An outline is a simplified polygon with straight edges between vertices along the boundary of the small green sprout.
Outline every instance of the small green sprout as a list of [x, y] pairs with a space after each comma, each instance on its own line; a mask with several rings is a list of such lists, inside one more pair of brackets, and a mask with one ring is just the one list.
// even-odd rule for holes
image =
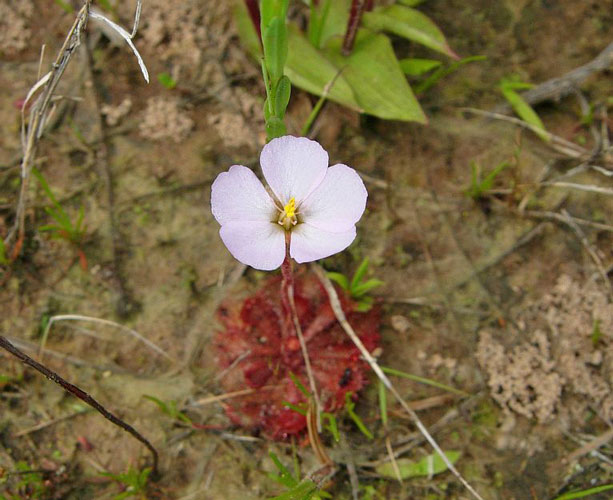
[[171, 401], [167, 403], [153, 396], [149, 395], [143, 395], [142, 397], [151, 401], [156, 404], [161, 411], [173, 419], [189, 425], [193, 425], [192, 420], [184, 413], [177, 408], [177, 401]]
[[32, 172], [38, 181], [43, 191], [51, 203], [51, 206], [45, 207], [45, 211], [56, 223], [44, 225], [38, 228], [41, 231], [50, 232], [52, 238], [63, 239], [76, 247], [80, 258], [81, 265], [85, 270], [87, 267], [87, 262], [81, 247], [85, 236], [86, 228], [84, 224], [84, 208], [81, 204], [76, 220], [74, 222], [58, 201], [46, 180], [38, 170], [33, 167]]
[[351, 398], [352, 394], [349, 390], [345, 395], [345, 408], [349, 416], [354, 422], [360, 431], [369, 439], [374, 439], [372, 432], [368, 429], [360, 417], [354, 412], [355, 404]]
[[508, 162], [503, 162], [499, 164], [483, 178], [480, 165], [473, 161], [470, 165], [471, 167], [471, 183], [469, 187], [465, 192], [466, 195], [475, 201], [478, 201], [484, 198], [488, 191], [492, 189], [495, 180], [500, 173], [510, 165]]
[[161, 85], [165, 87], [166, 89], [171, 90], [175, 88], [177, 84], [177, 83], [172, 77], [169, 73], [164, 72], [157, 75], [157, 78]]
[[271, 451], [269, 455], [278, 471], [278, 474], [268, 473], [269, 478], [273, 480], [289, 490], [278, 496], [268, 499], [271, 500], [320, 500], [323, 498], [333, 498], [327, 492], [320, 491], [316, 483], [307, 478], [300, 480], [297, 474], [295, 477], [281, 462], [277, 456]]
[[124, 491], [114, 496], [112, 500], [121, 500], [132, 497], [137, 497], [141, 500], [146, 500], [146, 490], [149, 476], [151, 472], [151, 468], [146, 468], [141, 471], [130, 467], [127, 473], [116, 474], [108, 473], [102, 473], [102, 475], [122, 484]]
[[595, 319], [593, 325], [593, 329], [591, 335], [591, 339], [593, 347], [597, 347], [597, 346], [599, 342], [602, 337], [602, 332], [600, 328], [601, 321], [599, 319]]
[[364, 312], [370, 310], [374, 301], [373, 297], [367, 295], [368, 292], [384, 284], [382, 280], [372, 279], [365, 281], [362, 281], [368, 269], [369, 263], [369, 259], [365, 258], [356, 271], [351, 281], [343, 274], [335, 272], [328, 272], [327, 276], [334, 281], [354, 299], [358, 302], [357, 311]]

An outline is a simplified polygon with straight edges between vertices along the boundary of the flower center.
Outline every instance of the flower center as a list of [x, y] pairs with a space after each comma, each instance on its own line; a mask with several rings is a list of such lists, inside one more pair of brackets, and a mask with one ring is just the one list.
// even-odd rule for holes
[[293, 226], [295, 226], [298, 222], [296, 214], [296, 208], [295, 199], [293, 196], [289, 201], [284, 207], [283, 212], [280, 213], [278, 220], [278, 224], [282, 225], [286, 229], [284, 230], [288, 230]]

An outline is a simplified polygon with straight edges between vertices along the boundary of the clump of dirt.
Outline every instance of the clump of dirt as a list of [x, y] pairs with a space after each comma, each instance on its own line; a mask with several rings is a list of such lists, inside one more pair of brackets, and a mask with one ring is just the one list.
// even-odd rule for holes
[[169, 99], [162, 97], [154, 97], [148, 100], [146, 108], [143, 113], [141, 122], [139, 126], [139, 131], [142, 137], [152, 140], [170, 139], [178, 143], [185, 139], [194, 127], [194, 122], [190, 116], [181, 108], [178, 99]]
[[[291, 378], [296, 376], [305, 387], [309, 387], [304, 361], [298, 338], [287, 328], [280, 300], [280, 279], [276, 277], [266, 282], [260, 291], [242, 301], [229, 300], [216, 312], [225, 329], [217, 333], [214, 342], [218, 367], [223, 375], [221, 383], [227, 393], [252, 388], [256, 392], [230, 401], [225, 407], [226, 413], [233, 423], [255, 431], [260, 431], [274, 439], [282, 439], [301, 433], [306, 427], [306, 417], [285, 406], [285, 402], [306, 408], [306, 397]], [[367, 382], [368, 365], [362, 359], [358, 350], [337, 322], [324, 289], [314, 275], [304, 274], [297, 278], [295, 285], [295, 304], [310, 358], [314, 379], [325, 411], [334, 412], [344, 407], [346, 394], [351, 392], [354, 398]], [[358, 312], [355, 303], [338, 291], [345, 313], [367, 349], [372, 352], [379, 344], [379, 311], [376, 307], [365, 313]]]
[[29, 20], [34, 10], [34, 5], [32, 0], [8, 0], [0, 4], [0, 54], [13, 55], [26, 48], [31, 36], [31, 32]]
[[120, 104], [115, 106], [108, 104], [102, 105], [101, 110], [102, 115], [104, 115], [106, 124], [111, 127], [115, 126], [120, 123], [123, 118], [128, 115], [132, 108], [132, 100], [130, 97], [126, 97]]
[[148, 45], [154, 47], [163, 61], [176, 57], [187, 63], [197, 64], [202, 54], [202, 49], [207, 45], [206, 24], [203, 20], [207, 6], [197, 0], [186, 1], [178, 3], [169, 8], [167, 0], [151, 0], [147, 5], [147, 15], [143, 20], [141, 33]]
[[584, 421], [587, 411], [591, 408], [595, 409], [603, 420], [608, 421], [613, 417], [613, 397], [610, 385], [607, 381], [613, 370], [613, 355], [610, 350], [613, 339], [613, 307], [606, 293], [593, 281], [583, 285], [565, 275], [560, 277], [551, 292], [525, 311], [521, 316], [519, 326], [527, 332], [527, 340], [508, 349], [488, 331], [481, 332], [477, 350], [477, 359], [487, 374], [492, 397], [507, 411], [535, 419], [541, 423], [551, 422], [557, 415], [565, 414], [573, 421], [579, 424]]

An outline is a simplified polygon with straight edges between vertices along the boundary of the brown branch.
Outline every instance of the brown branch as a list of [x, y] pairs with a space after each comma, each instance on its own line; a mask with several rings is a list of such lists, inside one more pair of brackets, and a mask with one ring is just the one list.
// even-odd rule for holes
[[120, 427], [130, 434], [146, 446], [153, 456], [153, 466], [152, 471], [154, 478], [158, 473], [158, 454], [156, 450], [150, 442], [131, 426], [107, 410], [91, 396], [76, 386], [67, 381], [59, 375], [33, 359], [18, 349], [3, 336], [0, 335], [0, 346], [16, 357], [25, 364], [33, 368], [38, 371], [50, 380], [58, 384], [63, 388], [92, 407], [114, 424]]

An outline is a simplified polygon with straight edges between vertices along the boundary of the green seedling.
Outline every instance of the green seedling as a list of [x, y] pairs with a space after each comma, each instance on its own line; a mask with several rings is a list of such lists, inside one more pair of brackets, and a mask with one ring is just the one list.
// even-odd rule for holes
[[151, 472], [151, 468], [146, 468], [141, 471], [130, 467], [127, 473], [116, 474], [108, 473], [101, 473], [102, 476], [107, 477], [121, 484], [124, 491], [114, 496], [112, 500], [122, 500], [127, 498], [136, 497], [142, 500], [147, 500], [146, 491], [149, 476]]
[[73, 220], [60, 204], [43, 175], [37, 169], [33, 168], [32, 173], [38, 181], [43, 191], [52, 205], [44, 208], [46, 212], [56, 223], [44, 225], [38, 228], [40, 231], [49, 232], [53, 238], [63, 239], [76, 247], [78, 252], [81, 265], [83, 269], [87, 269], [87, 263], [86, 258], [81, 248], [85, 236], [86, 228], [84, 224], [84, 208], [81, 204], [76, 220]]
[[174, 89], [176, 87], [177, 83], [172, 77], [169, 73], [164, 72], [157, 75], [157, 80], [158, 78], [159, 83], [167, 89], [170, 90]]
[[172, 419], [189, 425], [193, 425], [192, 420], [184, 413], [178, 409], [176, 401], [171, 401], [167, 403], [153, 396], [149, 395], [143, 395], [142, 397], [156, 404], [161, 411]]
[[593, 325], [593, 329], [591, 335], [591, 339], [593, 347], [597, 347], [602, 337], [602, 332], [600, 328], [601, 321], [599, 319], [595, 319]]
[[285, 467], [274, 453], [270, 451], [269, 455], [278, 471], [278, 474], [268, 473], [269, 478], [280, 484], [288, 490], [278, 496], [273, 497], [268, 500], [320, 500], [323, 498], [333, 498], [327, 493], [319, 490], [318, 486], [311, 480], [307, 478], [300, 480], [298, 474], [294, 475]]
[[371, 290], [384, 284], [383, 281], [376, 279], [370, 279], [364, 282], [364, 278], [369, 266], [369, 259], [365, 258], [359, 266], [351, 280], [341, 273], [333, 272], [328, 272], [327, 275], [331, 280], [335, 282], [355, 300], [358, 302], [357, 310], [363, 312], [367, 311], [371, 308], [374, 301], [373, 297], [367, 295]]
[[518, 91], [530, 89], [534, 85], [523, 82], [516, 78], [505, 78], [500, 81], [499, 88], [505, 98], [519, 117], [531, 126], [533, 131], [545, 142], [550, 142], [550, 137], [545, 128], [543, 123], [532, 107], [522, 98]]
[[374, 439], [372, 432], [368, 429], [360, 417], [354, 412], [355, 404], [351, 399], [352, 393], [348, 391], [345, 395], [345, 408], [349, 416], [353, 421], [361, 432], [369, 439]]
[[492, 188], [495, 180], [502, 171], [511, 165], [505, 161], [499, 164], [489, 173], [483, 178], [480, 165], [473, 161], [470, 165], [471, 167], [471, 183], [469, 187], [465, 192], [466, 195], [476, 201], [483, 199]]

